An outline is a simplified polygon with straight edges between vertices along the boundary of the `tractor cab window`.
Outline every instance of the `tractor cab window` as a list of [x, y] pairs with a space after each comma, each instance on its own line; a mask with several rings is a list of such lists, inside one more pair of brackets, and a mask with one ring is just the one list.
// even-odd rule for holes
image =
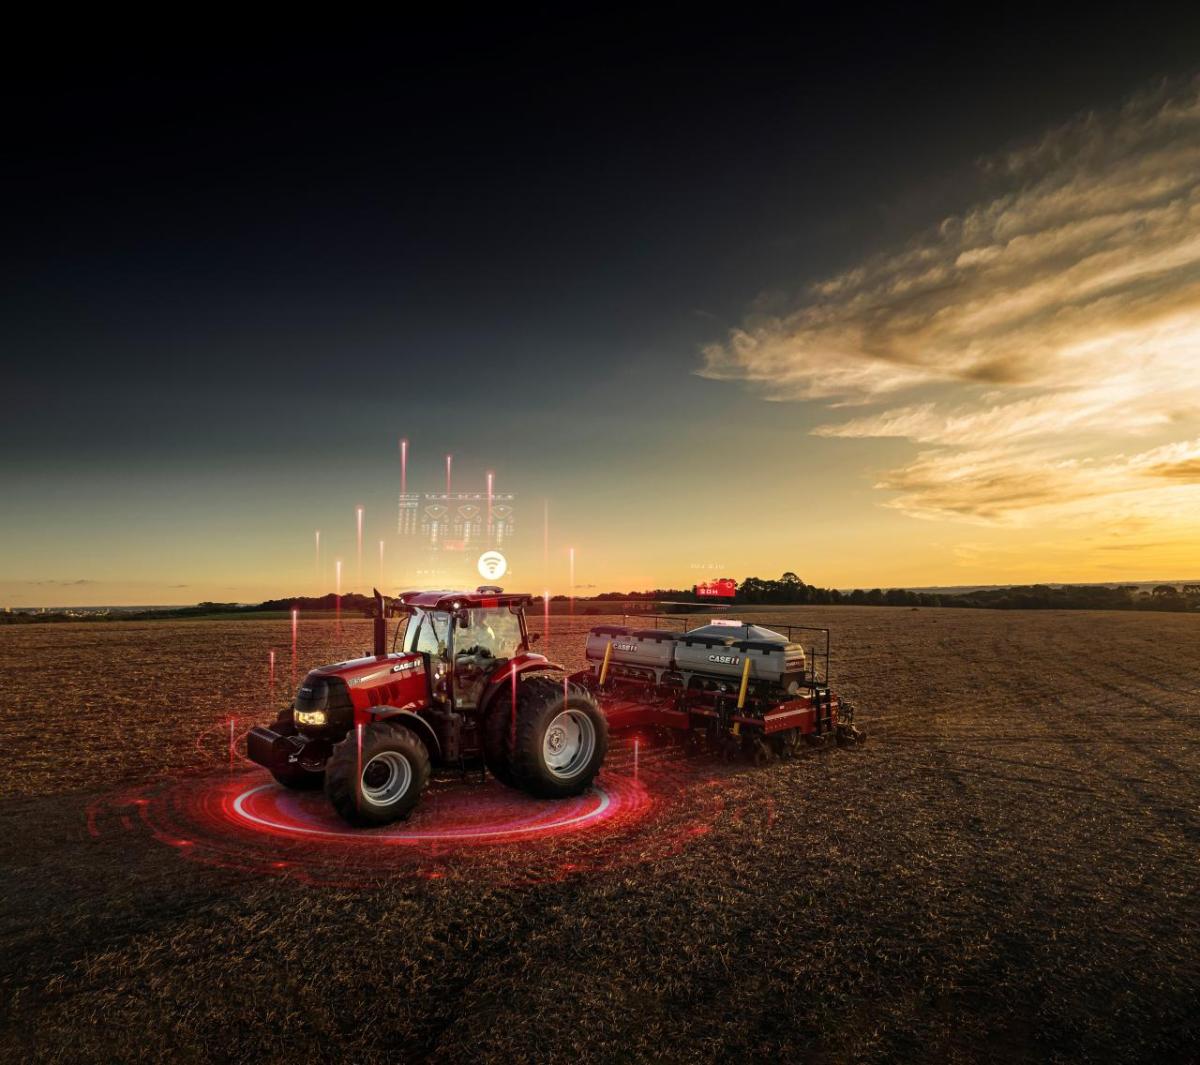
[[428, 654], [436, 658], [448, 645], [449, 628], [450, 618], [448, 614], [435, 612], [417, 614], [410, 620], [406, 636], [408, 641], [407, 650]]
[[460, 623], [460, 627], [455, 634], [456, 657], [463, 655], [471, 655], [495, 659], [507, 659], [515, 656], [521, 643], [521, 633], [518, 617], [506, 607], [473, 609], [465, 611], [464, 624]]
[[515, 656], [519, 651], [522, 640], [519, 618], [506, 607], [470, 609], [462, 612], [454, 634], [455, 662], [455, 701], [460, 710], [477, 707], [488, 678], [500, 663]]
[[393, 654], [398, 649], [405, 649], [409, 647], [409, 627], [411, 622], [414, 628], [416, 623], [410, 615], [404, 615], [398, 622], [394, 630], [391, 647]]

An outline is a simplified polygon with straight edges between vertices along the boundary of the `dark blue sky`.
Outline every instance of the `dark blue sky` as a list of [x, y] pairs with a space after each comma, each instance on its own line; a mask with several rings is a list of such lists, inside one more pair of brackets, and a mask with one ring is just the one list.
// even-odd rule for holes
[[[762, 19], [700, 25], [695, 13], [659, 22], [617, 18], [471, 23], [301, 44], [201, 42], [180, 35], [134, 49], [95, 36], [78, 45], [33, 38], [7, 73], [0, 322], [7, 401], [0, 436], [7, 580], [82, 576], [132, 580], [126, 555], [101, 549], [108, 538], [127, 544], [148, 500], [180, 509], [190, 530], [222, 500], [265, 507], [271, 529], [287, 525], [291, 505], [305, 545], [313, 523], [299, 495], [307, 490], [339, 507], [366, 494], [386, 508], [397, 435], [525, 478], [560, 499], [581, 479], [601, 491], [605, 449], [626, 440], [670, 476], [669, 454], [721, 430], [747, 447], [756, 433], [786, 433], [797, 412], [769, 409], [733, 388], [693, 377], [699, 345], [722, 337], [763, 293], [790, 292], [962, 207], [977, 190], [974, 160], [1092, 106], [1110, 106], [1151, 77], [1180, 75], [1196, 57], [1196, 23], [1170, 25], [1142, 9], [1034, 24], [995, 13], [951, 16], [915, 11], [837, 21], [792, 9], [794, 29]], [[45, 527], [68, 520], [89, 530], [86, 543]], [[205, 539], [229, 535], [222, 523], [200, 526]], [[188, 562], [172, 555], [155, 563], [161, 572]]]

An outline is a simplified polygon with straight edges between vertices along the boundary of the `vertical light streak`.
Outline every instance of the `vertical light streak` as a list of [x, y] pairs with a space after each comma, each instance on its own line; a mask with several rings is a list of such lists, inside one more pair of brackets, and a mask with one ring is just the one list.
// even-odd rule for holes
[[400, 443], [401, 481], [401, 495], [405, 495], [407, 491], [406, 485], [407, 473], [408, 441], [406, 438], [401, 438]]
[[340, 624], [341, 575], [342, 569], [342, 562], [339, 558], [335, 564], [335, 622], [336, 630], [339, 635], [341, 631]]
[[489, 538], [491, 537], [494, 482], [494, 473], [488, 470], [487, 475], [487, 526]]
[[447, 454], [446, 459], [446, 495], [449, 496], [451, 492], [452, 476], [452, 455]]
[[511, 710], [510, 711], [510, 733], [509, 738], [510, 746], [510, 750], [515, 747], [516, 743], [517, 696], [517, 670], [514, 666], [510, 673]]
[[544, 500], [543, 515], [543, 578], [548, 580], [549, 570], [549, 529], [548, 506], [548, 500]]
[[544, 587], [543, 593], [544, 628], [543, 633], [543, 640], [548, 643], [550, 636], [550, 590]]
[[229, 760], [229, 767], [231, 773], [234, 767], [235, 745], [235, 723], [234, 718], [230, 718], [229, 723], [229, 742], [228, 746]]
[[292, 687], [295, 688], [297, 665], [297, 649], [298, 627], [298, 618], [299, 612], [298, 608], [293, 608], [291, 612], [291, 679]]
[[272, 704], [274, 700], [276, 654], [274, 650], [269, 650], [269, 700]]
[[362, 583], [362, 564], [363, 558], [362, 554], [363, 538], [363, 520], [364, 508], [360, 504], [356, 509], [357, 535], [357, 584], [361, 589]]

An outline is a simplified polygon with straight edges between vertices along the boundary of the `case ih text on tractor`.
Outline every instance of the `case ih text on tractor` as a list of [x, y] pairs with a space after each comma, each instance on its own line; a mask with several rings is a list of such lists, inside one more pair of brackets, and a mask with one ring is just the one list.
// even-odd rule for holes
[[[484, 585], [474, 591], [419, 591], [388, 598], [376, 590], [372, 654], [312, 670], [300, 686], [296, 698], [271, 726], [250, 730], [247, 754], [289, 789], [323, 789], [337, 813], [353, 826], [376, 826], [406, 817], [417, 804], [434, 768], [483, 765], [502, 783], [545, 799], [578, 795], [589, 788], [604, 764], [610, 730], [643, 727], [672, 729], [691, 745], [703, 745], [731, 758], [744, 755], [758, 761], [792, 754], [802, 744], [862, 742], [851, 708], [828, 688], [828, 630], [816, 629], [824, 641], [810, 662], [801, 644], [773, 630], [724, 620], [686, 631], [599, 624], [586, 637], [587, 668], [572, 674], [531, 649], [540, 634], [529, 633], [524, 609], [531, 597]], [[389, 639], [388, 619], [399, 619]]]

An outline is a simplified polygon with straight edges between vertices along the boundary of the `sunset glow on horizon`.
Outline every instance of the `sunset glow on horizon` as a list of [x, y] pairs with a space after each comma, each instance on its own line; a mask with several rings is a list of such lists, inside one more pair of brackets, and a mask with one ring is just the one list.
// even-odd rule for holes
[[[432, 578], [396, 531], [396, 492], [484, 492], [490, 529], [494, 482], [516, 494], [516, 535], [506, 547], [509, 586], [575, 594], [689, 586], [709, 577], [774, 577], [788, 569], [812, 583], [836, 588], [1181, 579], [1200, 575], [1200, 260], [1200, 95], [1190, 80], [1138, 90], [1121, 104], [1047, 126], [973, 164], [975, 194], [953, 212], [841, 257], [831, 269], [811, 262], [807, 283], [767, 291], [724, 327], [698, 311], [687, 343], [651, 365], [615, 347], [573, 357], [570, 398], [560, 410], [542, 393], [488, 370], [488, 389], [449, 380], [425, 387], [404, 374], [373, 391], [398, 407], [390, 416], [348, 420], [345, 441], [305, 433], [285, 448], [283, 424], [235, 462], [219, 456], [109, 471], [87, 528], [43, 520], [69, 492], [92, 493], [79, 472], [57, 468], [55, 499], [29, 474], [12, 477], [0, 606], [238, 601], [328, 592], [340, 584], [334, 557], [355, 550], [355, 591], [370, 591], [362, 554], [364, 534], [379, 543], [379, 576], [408, 587]], [[161, 475], [175, 486], [169, 514], [147, 509]], [[436, 415], [445, 388], [462, 392], [463, 415], [445, 420]]]

